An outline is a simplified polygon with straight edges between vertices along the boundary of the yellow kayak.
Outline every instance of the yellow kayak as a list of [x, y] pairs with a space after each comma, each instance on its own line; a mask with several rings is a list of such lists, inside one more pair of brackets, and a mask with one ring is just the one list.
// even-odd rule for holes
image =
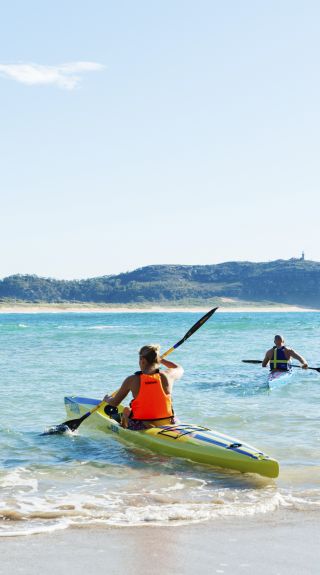
[[[118, 421], [105, 413], [106, 404], [104, 404], [88, 418], [83, 425], [89, 425], [105, 432], [111, 432], [121, 440], [162, 454], [191, 460], [196, 462], [239, 471], [246, 473], [256, 473], [266, 477], [275, 478], [279, 475], [279, 466], [278, 462], [254, 447], [216, 431], [197, 425], [183, 423], [150, 428], [145, 430], [135, 431], [122, 428]], [[73, 417], [80, 417], [100, 403], [100, 400], [96, 399], [70, 396], [65, 398], [65, 405], [68, 416]], [[120, 414], [124, 408], [120, 404], [117, 408]]]

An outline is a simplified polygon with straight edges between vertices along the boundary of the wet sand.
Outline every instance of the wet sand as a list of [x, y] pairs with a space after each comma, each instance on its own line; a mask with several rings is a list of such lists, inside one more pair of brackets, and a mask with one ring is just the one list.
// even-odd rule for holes
[[228, 518], [223, 521], [171, 527], [85, 528], [75, 528], [53, 533], [22, 537], [2, 538], [0, 542], [1, 566], [5, 575], [34, 575], [40, 573], [47, 575], [65, 574], [72, 575], [106, 573], [113, 575], [124, 573], [134, 575], [167, 575], [171, 573], [177, 575], [214, 574], [239, 575], [311, 575], [319, 573], [320, 541], [319, 514], [288, 512], [284, 518], [278, 514], [252, 519], [245, 518], [241, 519]]

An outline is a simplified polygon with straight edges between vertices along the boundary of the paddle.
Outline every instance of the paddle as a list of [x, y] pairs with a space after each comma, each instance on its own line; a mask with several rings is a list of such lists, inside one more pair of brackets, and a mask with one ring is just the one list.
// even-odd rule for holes
[[[75, 431], [81, 424], [87, 418], [101, 407], [104, 403], [106, 402], [102, 401], [91, 410], [85, 413], [82, 417], [75, 419], [69, 420], [59, 425], [53, 427], [48, 430], [45, 434], [56, 434], [63, 433], [67, 431]], [[197, 331], [214, 313], [218, 309], [217, 307], [212, 309], [196, 322], [189, 330], [182, 339], [178, 341], [175, 345], [166, 351], [161, 357], [163, 359], [171, 353], [181, 345]]]
[[[297, 368], [314, 370], [320, 373], [320, 367], [316, 368], [317, 367], [313, 367], [303, 368], [302, 366], [294, 364], [290, 364], [290, 368], [293, 367]], [[258, 360], [243, 360], [241, 361], [245, 363], [256, 364], [262, 364], [262, 361]]]

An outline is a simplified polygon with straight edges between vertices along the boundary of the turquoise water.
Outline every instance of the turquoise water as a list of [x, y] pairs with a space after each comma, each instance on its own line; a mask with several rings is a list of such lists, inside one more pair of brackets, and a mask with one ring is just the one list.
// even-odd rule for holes
[[163, 524], [173, 525], [228, 516], [262, 515], [289, 509], [296, 512], [320, 509], [320, 441], [319, 416], [320, 373], [297, 369], [288, 383], [270, 390], [266, 384], [267, 372], [260, 367], [241, 363], [241, 359], [262, 359], [266, 349], [272, 346], [274, 333], [283, 333], [287, 344], [306, 357], [311, 367], [320, 365], [319, 349], [320, 333], [319, 313], [218, 313], [170, 357], [185, 367], [184, 378], [174, 385], [174, 406], [181, 420], [211, 427], [254, 445], [280, 461], [280, 477], [275, 481], [253, 475], [224, 471], [162, 456], [121, 444], [112, 436], [88, 430], [84, 424], [77, 435], [41, 436], [43, 429], [66, 420], [63, 401], [64, 395], [78, 395], [99, 398], [115, 390], [126, 376], [137, 369], [137, 351], [144, 343], [159, 342], [163, 352], [177, 342], [202, 314], [196, 313], [166, 313], [0, 314], [1, 417], [0, 428], [0, 536], [30, 534], [75, 526]]

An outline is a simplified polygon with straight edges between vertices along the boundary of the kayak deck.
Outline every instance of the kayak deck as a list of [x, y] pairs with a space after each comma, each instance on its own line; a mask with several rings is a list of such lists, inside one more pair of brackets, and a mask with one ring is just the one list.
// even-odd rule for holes
[[[272, 478], [276, 478], [280, 472], [278, 462], [254, 447], [216, 431], [192, 424], [177, 424], [151, 428], [139, 431], [134, 431], [122, 428], [120, 424], [105, 413], [106, 404], [104, 404], [86, 420], [83, 425], [89, 425], [105, 432], [114, 433], [119, 439], [162, 454], [188, 459], [200, 463], [208, 464], [224, 468], [253, 473]], [[95, 407], [101, 401], [96, 399], [70, 396], [65, 398], [65, 405], [68, 416], [75, 418], [81, 416]], [[123, 406], [118, 406], [119, 413], [123, 411]]]

